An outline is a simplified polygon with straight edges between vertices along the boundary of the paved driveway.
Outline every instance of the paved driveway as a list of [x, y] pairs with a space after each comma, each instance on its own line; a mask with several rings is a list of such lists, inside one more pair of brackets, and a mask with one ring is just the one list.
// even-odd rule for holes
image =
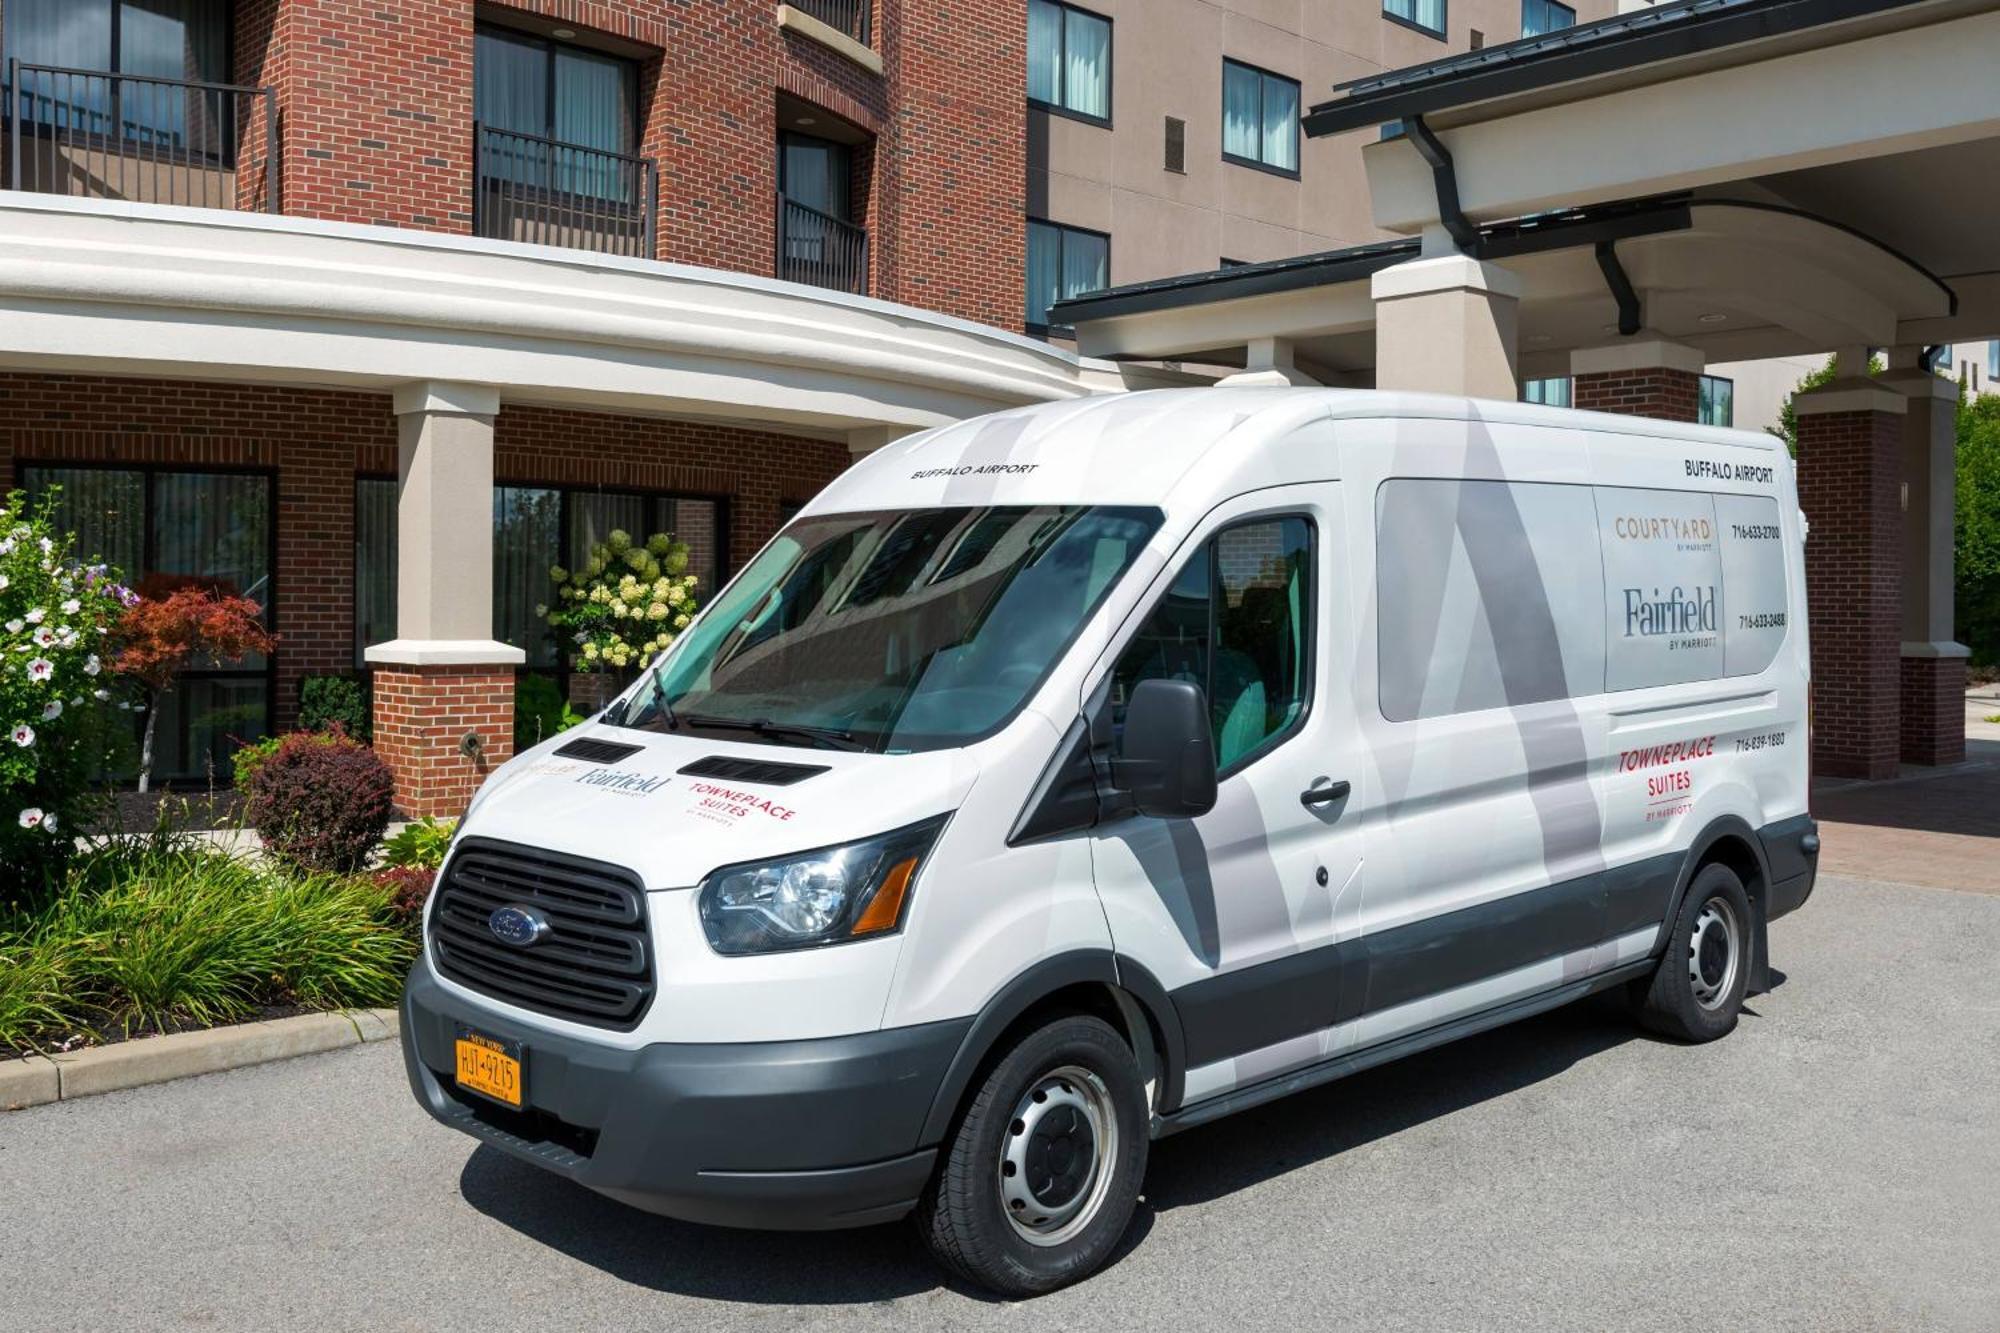
[[1827, 879], [1808, 909], [1774, 928], [1774, 961], [1788, 976], [1724, 1043], [1691, 1050], [1643, 1038], [1602, 1008], [1581, 1005], [1158, 1144], [1134, 1240], [1111, 1269], [1081, 1286], [1031, 1304], [1003, 1305], [942, 1285], [904, 1226], [825, 1236], [741, 1234], [676, 1225], [597, 1198], [432, 1124], [407, 1098], [396, 1051], [374, 1046], [0, 1116], [0, 1327], [11, 1329], [287, 1329], [1170, 1328], [1902, 1329], [2000, 1327], [2000, 898]]

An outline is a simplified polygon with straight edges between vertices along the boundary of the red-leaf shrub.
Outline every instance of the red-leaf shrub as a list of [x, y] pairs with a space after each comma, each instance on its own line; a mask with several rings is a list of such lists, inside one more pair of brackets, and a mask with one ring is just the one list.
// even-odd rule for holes
[[391, 909], [399, 921], [413, 926], [420, 920], [425, 904], [434, 884], [437, 870], [411, 866], [401, 866], [378, 870], [373, 877], [375, 882], [391, 893]]
[[247, 814], [269, 851], [302, 867], [346, 873], [359, 870], [381, 839], [393, 814], [393, 777], [387, 765], [367, 747], [339, 733], [290, 733], [249, 777]]

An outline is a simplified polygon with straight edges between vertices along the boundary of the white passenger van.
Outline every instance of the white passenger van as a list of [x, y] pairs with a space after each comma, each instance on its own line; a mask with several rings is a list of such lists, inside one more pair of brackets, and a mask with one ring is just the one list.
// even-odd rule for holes
[[798, 515], [607, 712], [498, 769], [472, 803], [434, 894], [402, 1015], [407, 1067], [417, 1099], [444, 1124], [611, 1197], [677, 1218], [741, 1226], [829, 1229], [913, 1215], [943, 1263], [1001, 1293], [1038, 1293], [1084, 1276], [1106, 1260], [1132, 1215], [1152, 1139], [1611, 987], [1651, 1029], [1688, 1042], [1722, 1037], [1766, 972], [1766, 926], [1811, 893], [1819, 844], [1807, 808], [1807, 652], [1801, 521], [1788, 454], [1770, 436], [1505, 403], [1359, 391], [1213, 388], [1104, 396], [1001, 413], [908, 437], [861, 460]]

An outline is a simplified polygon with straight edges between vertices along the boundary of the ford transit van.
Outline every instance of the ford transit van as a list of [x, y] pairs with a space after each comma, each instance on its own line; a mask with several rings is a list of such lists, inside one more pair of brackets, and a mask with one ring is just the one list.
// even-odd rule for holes
[[1801, 521], [1787, 452], [1764, 435], [1503, 403], [1352, 390], [1216, 388], [1105, 396], [1002, 413], [910, 436], [861, 460], [794, 518], [606, 712], [499, 767], [471, 802], [433, 894], [402, 1011], [408, 1077], [430, 1114], [495, 1148], [644, 1210], [730, 1226], [831, 1229], [911, 1216], [943, 1264], [1004, 1294], [1039, 1293], [1088, 1274], [1110, 1255], [1135, 1208], [1152, 1139], [1599, 991], [1618, 991], [1649, 1029], [1688, 1043], [1723, 1037], [1766, 972], [1768, 924], [1809, 897], [1819, 843], [1807, 809], [1808, 654]]

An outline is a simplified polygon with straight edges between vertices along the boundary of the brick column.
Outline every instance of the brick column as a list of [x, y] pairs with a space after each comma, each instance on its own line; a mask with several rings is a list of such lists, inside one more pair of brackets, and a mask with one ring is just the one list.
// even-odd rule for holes
[[393, 396], [399, 431], [399, 535], [397, 639], [365, 650], [375, 670], [374, 713], [375, 747], [395, 773], [398, 803], [407, 814], [458, 816], [485, 775], [512, 755], [514, 670], [525, 659], [522, 650], [492, 640], [492, 501], [496, 391], [486, 386], [422, 381], [399, 386]]
[[1580, 349], [1571, 352], [1571, 404], [1574, 408], [1671, 421], [1692, 422], [1698, 419], [1699, 378], [1705, 366], [1703, 354], [1696, 349], [1663, 339], [1646, 337], [1643, 332], [1632, 339], [1601, 347]]
[[1518, 398], [1518, 306], [1522, 283], [1513, 273], [1499, 266], [1454, 253], [1416, 259], [1381, 270], [1371, 277], [1371, 294], [1376, 306], [1376, 385], [1378, 389], [1443, 393], [1512, 401]]
[[1969, 650], [1955, 639], [1954, 600], [1955, 455], [1958, 385], [1920, 366], [1921, 348], [1891, 348], [1890, 370], [1878, 379], [1905, 397], [1907, 406], [1902, 428], [1902, 526], [1901, 759], [1907, 763], [1940, 766], [1964, 761], [1964, 694]]
[[1821, 775], [1878, 778], [1894, 775], [1901, 751], [1900, 733], [1902, 520], [1899, 484], [1905, 397], [1868, 379], [1842, 379], [1793, 399], [1798, 420], [1798, 498], [1809, 524], [1805, 558], [1813, 682], [1812, 694], [1815, 771]]

